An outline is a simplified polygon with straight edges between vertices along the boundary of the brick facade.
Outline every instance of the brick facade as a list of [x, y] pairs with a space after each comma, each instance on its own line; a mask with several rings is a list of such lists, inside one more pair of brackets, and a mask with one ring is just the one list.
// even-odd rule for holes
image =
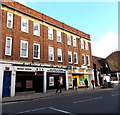
[[[40, 59], [38, 60], [34, 60], [36, 64], [37, 63], [42, 63], [54, 65], [64, 65], [66, 66], [71, 65], [80, 67], [82, 64], [82, 54], [89, 55], [90, 57], [90, 63], [91, 63], [90, 67], [92, 67], [91, 47], [90, 39], [90, 35], [89, 35], [70, 26], [56, 20], [52, 18], [40, 13], [21, 4], [16, 2], [5, 2], [2, 7], [2, 44], [3, 48], [2, 53], [2, 59], [7, 60], [11, 60], [23, 62], [31, 62], [33, 58], [33, 43], [37, 43], [40, 44]], [[23, 40], [28, 41], [29, 46], [28, 51], [28, 58], [21, 58], [20, 55], [20, 40]], [[12, 42], [12, 55], [10, 56], [5, 56], [5, 42], [6, 37], [12, 37], [13, 41]], [[78, 55], [78, 64], [68, 64], [68, 56], [67, 52], [69, 51], [76, 52]], [[21, 18], [22, 16], [26, 17], [28, 19], [29, 25], [29, 32], [27, 33], [22, 32], [21, 29]], [[7, 25], [7, 12], [11, 12], [14, 14], [13, 23], [13, 28], [7, 28], [6, 23]], [[33, 25], [34, 21], [36, 21], [40, 23], [40, 36], [37, 36], [33, 35]], [[54, 47], [54, 59], [56, 59], [52, 62], [49, 62], [48, 57], [48, 46], [50, 46]], [[58, 62], [57, 59], [57, 48], [61, 48], [62, 50], [62, 56], [63, 60], [62, 62]], [[56, 30], [60, 30], [62, 34], [62, 41], [61, 43], [57, 43], [56, 36]], [[83, 41], [88, 41], [88, 44], [89, 50], [81, 49], [81, 38], [85, 40]], [[53, 29], [53, 40], [49, 40], [48, 37], [48, 27], [52, 27]], [[71, 36], [71, 45], [67, 45], [67, 34], [70, 34]], [[77, 43], [77, 47], [73, 47], [73, 37], [74, 35], [77, 39], [76, 38]], [[73, 59], [74, 59], [73, 55], [72, 58]], [[11, 6], [12, 8], [8, 7]], [[24, 14], [27, 13], [28, 15]], [[16, 9], [11, 9], [14, 8]]]

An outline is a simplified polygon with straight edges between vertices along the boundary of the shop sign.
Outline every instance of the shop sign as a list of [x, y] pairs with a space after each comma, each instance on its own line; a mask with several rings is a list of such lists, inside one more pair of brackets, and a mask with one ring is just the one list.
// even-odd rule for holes
[[19, 71], [33, 71], [33, 68], [25, 67], [16, 67], [16, 70]]
[[49, 72], [53, 72], [60, 73], [64, 73], [65, 71], [64, 70], [56, 69], [50, 69], [46, 71]]
[[67, 66], [66, 70], [67, 69], [68, 70], [72, 70], [72, 66]]

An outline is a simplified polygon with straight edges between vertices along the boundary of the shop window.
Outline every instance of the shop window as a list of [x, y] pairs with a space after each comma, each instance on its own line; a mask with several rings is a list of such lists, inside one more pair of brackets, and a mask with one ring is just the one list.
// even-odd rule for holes
[[34, 22], [34, 26], [33, 31], [34, 35], [39, 36], [40, 36], [40, 24], [36, 22]]
[[13, 28], [13, 14], [9, 12], [7, 14], [7, 27], [9, 28]]
[[33, 55], [34, 57], [32, 58], [36, 59], [40, 59], [40, 45], [35, 43], [34, 43], [33, 47], [34, 45], [33, 50], [34, 48]]
[[71, 45], [71, 36], [69, 35], [67, 35], [67, 44], [70, 45]]
[[76, 47], [76, 37], [73, 37], [73, 46]]
[[81, 49], [84, 49], [84, 41], [85, 40], [81, 39]]
[[48, 53], [49, 57], [49, 61], [54, 61], [54, 51], [53, 47], [48, 47], [48, 49], [49, 55]]
[[57, 42], [61, 43], [61, 32], [60, 31], [56, 31], [57, 38]]
[[28, 42], [27, 41], [21, 40], [21, 46], [20, 53], [20, 57], [22, 57], [27, 58], [28, 56]]
[[6, 37], [6, 42], [5, 55], [7, 55], [11, 56], [12, 44], [12, 38], [10, 37]]
[[72, 52], [70, 51], [68, 51], [68, 63], [72, 63]]
[[62, 49], [57, 48], [59, 49], [57, 49], [58, 58], [58, 62], [62, 62]]
[[21, 31], [24, 32], [28, 33], [28, 19], [22, 17], [21, 20]]
[[53, 40], [53, 29], [49, 27], [48, 28], [48, 38], [49, 40]]
[[82, 55], [82, 65], [85, 65], [86, 64], [85, 55]]
[[74, 52], [74, 64], [78, 64], [78, 58], [77, 53]]

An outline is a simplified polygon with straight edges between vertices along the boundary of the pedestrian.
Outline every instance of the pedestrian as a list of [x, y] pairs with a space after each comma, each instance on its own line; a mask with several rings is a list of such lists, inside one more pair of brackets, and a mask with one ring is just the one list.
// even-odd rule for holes
[[86, 79], [85, 78], [84, 82], [86, 86], [87, 89], [88, 87], [88, 80]]
[[105, 78], [104, 83], [104, 87], [107, 88], [108, 86], [107, 80]]
[[58, 78], [57, 86], [56, 93], [57, 93], [59, 89], [61, 94], [62, 93], [60, 81]]
[[95, 80], [92, 79], [91, 82], [94, 90], [94, 88]]
[[77, 91], [77, 79], [75, 77], [73, 80], [73, 90], [76, 89]]

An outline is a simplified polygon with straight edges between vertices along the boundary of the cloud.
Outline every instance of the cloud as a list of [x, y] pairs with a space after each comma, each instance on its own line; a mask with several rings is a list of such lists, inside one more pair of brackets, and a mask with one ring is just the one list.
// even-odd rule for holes
[[109, 32], [108, 32], [102, 37], [98, 40], [96, 41], [91, 41], [92, 51], [92, 55], [95, 56], [101, 57], [105, 58], [113, 52], [117, 50], [118, 50], [118, 38], [117, 34], [111, 31]]

